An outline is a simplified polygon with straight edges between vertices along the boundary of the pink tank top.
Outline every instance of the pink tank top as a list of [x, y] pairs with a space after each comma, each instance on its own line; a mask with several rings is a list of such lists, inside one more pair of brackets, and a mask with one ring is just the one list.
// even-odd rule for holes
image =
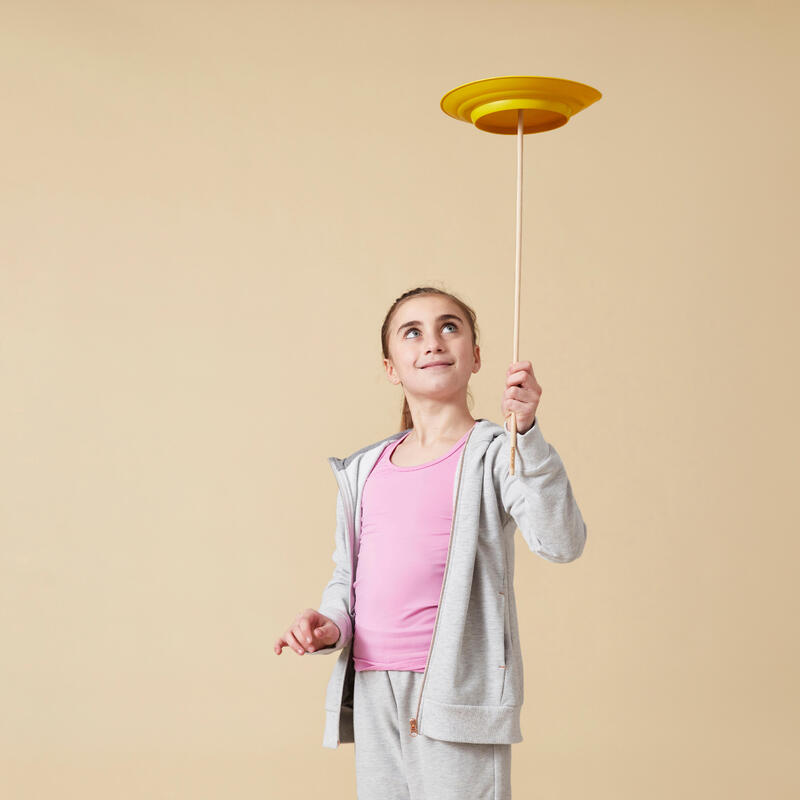
[[448, 453], [429, 463], [407, 467], [396, 466], [390, 461], [393, 451], [408, 434], [387, 444], [368, 477], [362, 493], [361, 526], [355, 582], [353, 657], [355, 670], [391, 670], [424, 671], [436, 616], [449, 543], [452, 518], [455, 473], [461, 451], [468, 436], [469, 430]]

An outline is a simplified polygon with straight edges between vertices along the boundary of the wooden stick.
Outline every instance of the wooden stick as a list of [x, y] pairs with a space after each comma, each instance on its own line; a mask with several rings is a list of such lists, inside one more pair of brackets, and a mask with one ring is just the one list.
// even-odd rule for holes
[[[521, 238], [522, 194], [524, 117], [522, 109], [518, 109], [517, 134], [517, 183], [516, 206], [516, 254], [515, 287], [514, 323], [513, 338], [513, 362], [518, 361], [520, 293], [521, 263]], [[517, 424], [516, 416], [512, 411], [511, 421], [510, 474], [515, 475], [515, 463]]]

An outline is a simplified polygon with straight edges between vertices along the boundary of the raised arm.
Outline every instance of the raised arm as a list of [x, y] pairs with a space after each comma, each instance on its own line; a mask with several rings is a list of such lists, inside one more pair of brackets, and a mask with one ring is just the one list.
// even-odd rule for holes
[[552, 562], [565, 563], [577, 559], [582, 553], [586, 538], [586, 528], [563, 463], [557, 451], [543, 438], [538, 420], [534, 420], [533, 426], [523, 434], [516, 433], [517, 446], [514, 476], [509, 473], [511, 435], [507, 428], [503, 434], [495, 438], [487, 450], [487, 463], [492, 472], [494, 486], [505, 510], [514, 520], [530, 550]]

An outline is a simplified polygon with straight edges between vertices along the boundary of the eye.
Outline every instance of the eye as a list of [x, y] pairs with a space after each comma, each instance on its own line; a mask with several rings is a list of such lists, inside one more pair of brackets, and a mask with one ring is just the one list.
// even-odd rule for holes
[[[458, 330], [458, 326], [455, 323], [449, 322], [443, 325], [443, 328], [449, 326], [450, 326]], [[404, 338], [408, 338], [408, 334], [414, 331], [420, 332], [418, 328], [410, 328], [405, 334]], [[416, 336], [411, 338], [417, 338]]]

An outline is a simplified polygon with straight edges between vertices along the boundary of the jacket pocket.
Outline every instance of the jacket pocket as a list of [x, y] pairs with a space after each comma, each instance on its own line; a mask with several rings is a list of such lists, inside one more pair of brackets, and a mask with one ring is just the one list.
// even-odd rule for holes
[[505, 688], [506, 677], [510, 664], [512, 656], [512, 647], [510, 637], [510, 628], [508, 618], [508, 605], [506, 588], [498, 593], [498, 598], [501, 605], [501, 618], [503, 621], [503, 658], [502, 663], [497, 666], [502, 671], [502, 675], [500, 683], [500, 702], [501, 704]]

